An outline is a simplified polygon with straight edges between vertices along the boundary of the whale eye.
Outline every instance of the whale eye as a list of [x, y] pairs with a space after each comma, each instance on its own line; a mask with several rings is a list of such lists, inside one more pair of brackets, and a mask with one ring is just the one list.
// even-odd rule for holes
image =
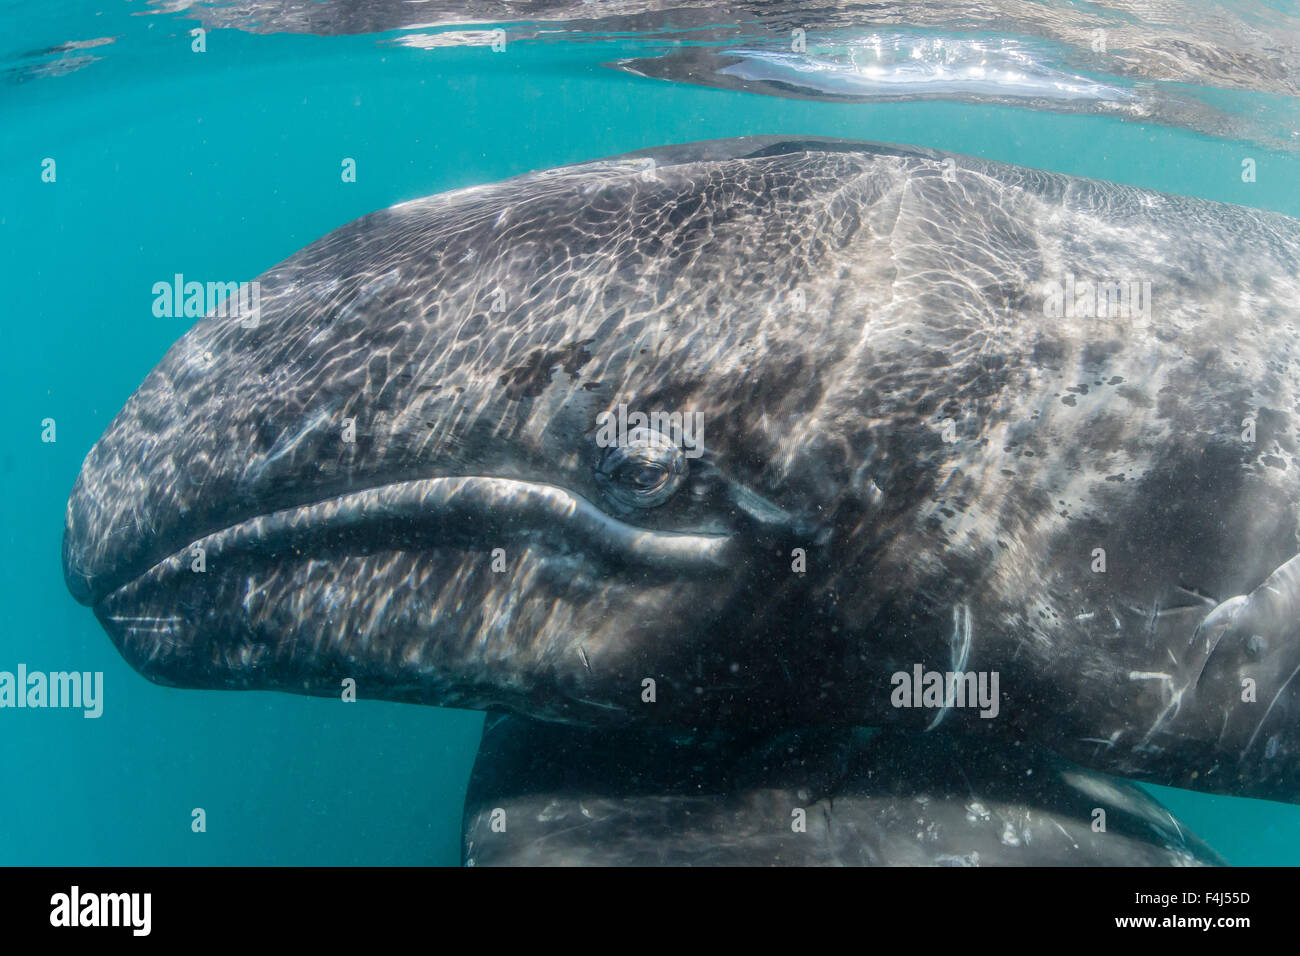
[[605, 451], [596, 469], [595, 478], [602, 491], [620, 505], [639, 508], [652, 508], [664, 503], [676, 493], [688, 474], [687, 460], [679, 447], [661, 433], [641, 426], [628, 432], [625, 444], [611, 447]]

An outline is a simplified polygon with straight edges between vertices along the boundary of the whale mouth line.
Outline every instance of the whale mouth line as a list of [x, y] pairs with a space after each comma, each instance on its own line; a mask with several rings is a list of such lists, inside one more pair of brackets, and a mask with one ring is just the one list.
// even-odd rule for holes
[[387, 484], [249, 518], [203, 536], [88, 603], [101, 604], [115, 594], [148, 581], [161, 581], [192, 570], [200, 560], [205, 571], [219, 568], [223, 559], [244, 556], [308, 558], [318, 554], [355, 554], [397, 550], [414, 551], [453, 548], [469, 551], [490, 551], [520, 543], [540, 543], [551, 549], [580, 552], [610, 567], [626, 566], [672, 574], [719, 573], [732, 567], [733, 536], [728, 534], [658, 531], [630, 524], [601, 510], [585, 498], [558, 485], [490, 476], [461, 476], [411, 480]]

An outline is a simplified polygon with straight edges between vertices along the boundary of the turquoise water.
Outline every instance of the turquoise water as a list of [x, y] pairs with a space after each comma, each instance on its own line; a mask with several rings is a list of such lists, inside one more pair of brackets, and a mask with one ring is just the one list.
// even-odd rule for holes
[[[446, 189], [663, 143], [762, 133], [810, 134], [907, 143], [1300, 215], [1300, 156], [1112, 119], [940, 103], [875, 105], [816, 103], [685, 86], [618, 73], [600, 64], [644, 51], [630, 40], [421, 50], [392, 44], [393, 36], [319, 37], [213, 31], [205, 54], [190, 53], [189, 19], [143, 15], [140, 3], [30, 11], [4, 2], [8, 55], [62, 41], [118, 36], [116, 43], [81, 51], [102, 59], [63, 76], [8, 72], [0, 81], [0, 251], [5, 292], [4, 413], [0, 418], [0, 595], [0, 669], [103, 671], [106, 688], [103, 717], [88, 721], [76, 710], [0, 711], [0, 864], [456, 864], [461, 806], [481, 722], [479, 714], [363, 701], [354, 705], [283, 695], [172, 690], [148, 683], [124, 664], [90, 613], [67, 594], [59, 565], [64, 506], [84, 455], [141, 380], [189, 322], [153, 317], [151, 286], [175, 273], [250, 279], [329, 230], [376, 208]], [[1175, 814], [1234, 864], [1290, 864], [1300, 860], [1300, 807], [1152, 788]], [[207, 833], [191, 832], [191, 810], [206, 810]], [[343, 158], [356, 159], [357, 182], [340, 181]], [[1241, 162], [1256, 160], [1257, 182], [1242, 183]], [[56, 160], [57, 182], [41, 182], [42, 161]], [[57, 442], [40, 440], [46, 417], [57, 421]]]

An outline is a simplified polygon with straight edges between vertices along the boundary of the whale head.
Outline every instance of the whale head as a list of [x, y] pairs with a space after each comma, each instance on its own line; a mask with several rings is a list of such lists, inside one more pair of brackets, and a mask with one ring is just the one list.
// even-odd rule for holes
[[[879, 527], [882, 473], [906, 493], [942, 442], [930, 428], [894, 470], [865, 470], [864, 462], [889, 456], [889, 443], [859, 415], [866, 383], [851, 374], [863, 351], [861, 319], [819, 275], [856, 263], [871, 226], [855, 203], [826, 205], [848, 186], [873, 193], [869, 156], [846, 152], [805, 165], [796, 146], [752, 141], [707, 147], [685, 163], [669, 151], [553, 171], [397, 205], [340, 228], [259, 278], [258, 315], [208, 315], [170, 349], [89, 453], [68, 503], [63, 565], [70, 592], [93, 609], [127, 660], [151, 680], [183, 687], [272, 689], [333, 696], [350, 677], [361, 696], [456, 706], [502, 708], [562, 721], [613, 718], [657, 700], [697, 715], [816, 713], [817, 695], [781, 691], [828, 666], [813, 637], [840, 629], [842, 581]], [[839, 541], [838, 565], [816, 558]], [[893, 418], [891, 435], [907, 435], [908, 422]]]

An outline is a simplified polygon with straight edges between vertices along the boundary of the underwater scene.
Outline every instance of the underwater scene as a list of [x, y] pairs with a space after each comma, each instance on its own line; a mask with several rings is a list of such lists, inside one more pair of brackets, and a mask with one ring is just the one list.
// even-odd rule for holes
[[1226, 866], [1300, 863], [1300, 10], [1291, 2], [944, 0], [935, 3], [760, 0], [70, 0], [46, 5], [0, 0], [0, 253], [7, 298], [0, 627], [0, 866]]

